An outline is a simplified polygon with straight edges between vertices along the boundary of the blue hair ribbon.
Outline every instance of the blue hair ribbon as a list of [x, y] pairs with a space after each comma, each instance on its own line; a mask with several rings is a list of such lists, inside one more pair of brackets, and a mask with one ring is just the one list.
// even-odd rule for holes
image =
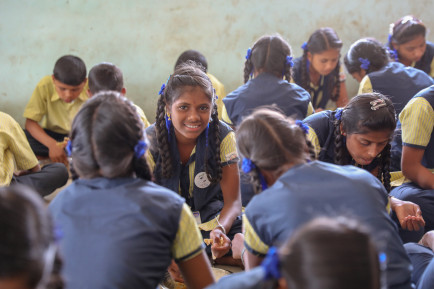
[[297, 120], [296, 119], [295, 124], [301, 128], [304, 133], [304, 134], [308, 134], [309, 130], [308, 124], [307, 126], [303, 121], [299, 120]]
[[370, 65], [370, 61], [366, 58], [361, 58], [361, 57], [357, 59], [360, 61], [361, 64], [360, 67], [361, 68], [365, 70], [368, 70]]
[[277, 280], [281, 278], [279, 256], [276, 247], [270, 247], [266, 256], [264, 260], [261, 265], [263, 269], [265, 274], [264, 279], [266, 280], [273, 279]]
[[251, 48], [248, 48], [245, 58], [247, 60], [251, 58], [252, 50]]
[[136, 158], [139, 158], [145, 154], [147, 147], [148, 147], [146, 142], [142, 140], [139, 140], [137, 144], [135, 145], [134, 150], [134, 154]]
[[242, 162], [242, 169], [244, 173], [248, 173], [255, 169], [256, 169], [256, 167], [254, 163], [249, 159], [248, 158], [244, 158]]
[[205, 130], [206, 144], [206, 148], [208, 145], [208, 140], [209, 126], [209, 121]]
[[336, 119], [340, 121], [341, 121], [343, 110], [343, 108], [338, 108], [337, 110], [336, 108], [335, 117]]
[[72, 144], [70, 138], [67, 142], [65, 149], [67, 153], [67, 156], [70, 157], [72, 153]]
[[166, 86], [167, 85], [163, 84], [162, 85], [158, 94], [161, 95], [163, 94]]
[[288, 66], [293, 67], [294, 63], [292, 60], [293, 60], [293, 57], [289, 56], [286, 56], [286, 65], [290, 65]]
[[398, 54], [397, 50], [395, 49], [391, 49], [389, 48], [388, 50], [390, 57], [394, 59], [397, 63], [399, 61]]
[[308, 43], [306, 42], [304, 42], [301, 47], [302, 49], [306, 51], [307, 49]]

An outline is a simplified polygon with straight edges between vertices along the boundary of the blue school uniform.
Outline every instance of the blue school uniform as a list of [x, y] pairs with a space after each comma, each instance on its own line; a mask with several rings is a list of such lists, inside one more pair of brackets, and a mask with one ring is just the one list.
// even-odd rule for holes
[[423, 71], [432, 77], [434, 77], [434, 73], [433, 69], [434, 65], [434, 44], [428, 41], [426, 43], [426, 49], [424, 54], [421, 59], [417, 62], [415, 63], [414, 67]]
[[249, 115], [255, 108], [266, 105], [275, 105], [282, 110], [285, 115], [293, 117], [297, 119], [304, 119], [308, 113], [308, 109], [310, 101], [310, 97], [309, 93], [299, 86], [291, 83], [270, 73], [262, 73], [257, 76], [227, 95], [223, 100], [227, 114], [231, 122], [230, 124], [236, 126], [240, 124], [243, 117]]
[[318, 161], [295, 166], [283, 174], [271, 187], [254, 197], [246, 208], [245, 213], [245, 226], [249, 223], [259, 240], [251, 241], [247, 233], [250, 229], [246, 226], [245, 246], [251, 253], [263, 257], [265, 252], [258, 252], [256, 248], [275, 246], [281, 245], [302, 225], [319, 216], [337, 216], [342, 215], [354, 218], [370, 228], [371, 235], [378, 248], [387, 254], [387, 266], [386, 271], [388, 288], [411, 288], [411, 270], [410, 261], [399, 238], [396, 226], [387, 213], [386, 206], [388, 201], [387, 193], [379, 180], [367, 172], [353, 166], [338, 166]]
[[[336, 82], [336, 77], [331, 73], [328, 75], [320, 77], [318, 88], [313, 91], [311, 95], [313, 105], [315, 109], [319, 108], [326, 109], [327, 104], [332, 97], [332, 93]], [[302, 83], [302, 71], [301, 67], [302, 63], [302, 56], [294, 60], [293, 74], [294, 82], [299, 85], [303, 84]]]
[[[61, 250], [65, 258], [64, 274], [67, 281], [67, 288], [155, 288], [163, 276], [173, 257], [171, 249], [180, 225], [180, 218], [184, 204], [184, 200], [173, 192], [151, 182], [136, 178], [119, 178], [115, 179], [99, 178], [92, 179], [80, 179], [74, 182], [64, 190], [50, 203], [49, 207], [55, 222], [60, 228], [64, 236], [60, 243]], [[199, 252], [203, 248], [199, 246], [191, 251], [189, 255]]]
[[431, 77], [422, 71], [411, 67], [407, 67], [400, 63], [396, 62], [389, 62], [386, 66], [379, 70], [368, 74], [369, 79], [371, 83], [373, 92], [378, 92], [390, 98], [393, 104], [398, 115], [410, 99], [421, 90], [432, 85], [433, 81]]
[[[434, 169], [434, 133], [432, 133], [434, 121], [434, 85], [423, 90], [414, 97], [404, 109], [400, 117], [403, 128], [403, 138], [402, 142], [403, 146], [408, 146], [425, 150], [422, 160], [422, 165], [429, 169]], [[413, 202], [419, 205], [426, 223], [425, 230], [434, 230], [434, 189], [423, 189], [414, 183], [406, 183], [392, 190], [390, 194], [394, 197]], [[431, 136], [429, 134], [431, 130]]]

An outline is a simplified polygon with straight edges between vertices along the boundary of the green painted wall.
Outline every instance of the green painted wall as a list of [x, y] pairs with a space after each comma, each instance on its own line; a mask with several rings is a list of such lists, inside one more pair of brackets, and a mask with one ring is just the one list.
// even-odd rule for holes
[[[0, 0], [0, 110], [9, 113], [23, 124], [22, 112], [36, 84], [44, 75], [51, 74], [55, 60], [66, 53], [80, 56], [89, 68], [95, 64], [104, 61], [113, 62], [123, 70], [128, 97], [143, 108], [148, 117], [153, 121], [158, 91], [169, 75], [178, 56], [184, 50], [193, 48], [202, 51], [208, 59], [210, 72], [224, 83], [228, 92], [241, 85], [245, 51], [260, 35], [278, 32], [292, 45], [295, 56], [301, 56], [300, 46], [316, 28], [323, 26], [333, 27], [344, 42], [343, 55], [354, 41], [361, 37], [370, 36], [386, 41], [389, 24], [405, 14], [413, 14], [424, 20], [427, 27], [434, 27], [434, 0], [403, 1], [399, 0], [374, 0], [356, 1], [344, 0], [266, 1], [260, 0], [204, 1], [186, 0], [182, 1], [116, 0]], [[355, 94], [358, 85], [352, 79], [348, 79], [347, 84], [350, 96]]]

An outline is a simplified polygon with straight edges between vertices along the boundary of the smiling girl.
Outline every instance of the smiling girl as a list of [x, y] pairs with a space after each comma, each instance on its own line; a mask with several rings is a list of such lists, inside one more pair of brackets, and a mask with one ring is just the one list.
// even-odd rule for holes
[[398, 61], [407, 66], [411, 66], [421, 70], [433, 77], [434, 77], [434, 44], [430, 42], [426, 41], [426, 28], [422, 21], [410, 15], [408, 15], [401, 18], [390, 26], [389, 40], [388, 44], [396, 61]]
[[342, 46], [342, 42], [333, 29], [328, 27], [316, 30], [310, 37], [308, 41], [302, 46], [303, 50], [303, 56], [295, 60], [293, 69], [294, 75], [294, 81], [309, 92], [312, 97], [312, 102], [316, 112], [335, 106], [340, 107], [345, 106], [348, 102], [348, 98], [345, 83], [345, 75], [340, 64], [340, 53]]
[[[341, 165], [354, 165], [362, 168], [370, 172], [382, 182], [388, 193], [391, 189], [389, 168], [390, 164], [390, 142], [396, 126], [395, 110], [390, 100], [386, 97], [378, 93], [368, 93], [355, 96], [344, 108], [340, 108], [334, 111], [324, 111], [308, 117], [303, 121], [310, 127], [308, 138], [314, 147], [318, 160]], [[391, 208], [396, 214], [402, 228], [412, 231], [418, 231], [425, 225], [419, 207], [411, 202], [405, 202], [392, 197], [390, 201]]]
[[194, 213], [202, 231], [203, 237], [213, 239], [211, 250], [216, 259], [223, 256], [230, 251], [230, 241], [236, 233], [241, 232], [241, 221], [238, 217], [241, 212], [241, 204], [239, 188], [238, 156], [236, 149], [234, 133], [230, 127], [219, 121], [217, 111], [215, 94], [210, 80], [202, 70], [191, 61], [177, 67], [174, 73], [162, 88], [158, 102], [156, 123], [148, 128], [146, 132], [151, 140], [151, 153], [148, 157], [157, 183], [179, 193], [186, 201]]

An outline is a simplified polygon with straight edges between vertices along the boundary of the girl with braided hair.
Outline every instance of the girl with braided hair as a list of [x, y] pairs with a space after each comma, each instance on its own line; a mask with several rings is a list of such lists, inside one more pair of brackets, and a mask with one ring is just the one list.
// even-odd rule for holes
[[202, 240], [191, 212], [183, 199], [173, 192], [151, 182], [152, 174], [147, 163], [145, 154], [148, 146], [143, 124], [133, 104], [118, 92], [104, 91], [95, 95], [84, 104], [74, 119], [67, 150], [71, 155], [74, 174], [79, 177], [53, 200], [49, 206], [55, 221], [61, 228], [65, 236], [60, 243], [65, 259], [65, 274], [69, 288], [156, 288], [173, 259], [178, 263], [188, 285], [192, 288], [201, 288], [213, 282], [208, 259], [203, 249]]
[[425, 25], [422, 21], [411, 15], [406, 15], [390, 25], [388, 45], [391, 55], [394, 60], [403, 64], [406, 66], [410, 66], [421, 70], [434, 78], [434, 43], [426, 41], [427, 30]]
[[[390, 99], [378, 93], [368, 93], [355, 96], [344, 108], [340, 108], [333, 111], [324, 111], [308, 117], [303, 122], [310, 127], [308, 137], [314, 147], [318, 160], [343, 165], [354, 165], [369, 171], [381, 181], [389, 193], [391, 189], [390, 181], [391, 177], [389, 169], [390, 163], [390, 144], [396, 125], [396, 117], [394, 108]], [[401, 227], [406, 230], [413, 231], [419, 231], [425, 224], [418, 205], [391, 197], [390, 202], [391, 208], [395, 213]], [[414, 234], [413, 238], [418, 240], [424, 232], [420, 234]]]
[[374, 92], [378, 92], [390, 98], [395, 108], [397, 114], [399, 114], [403, 108], [412, 97], [421, 90], [433, 84], [432, 78], [424, 72], [418, 69], [411, 67], [407, 67], [398, 62], [389, 62], [389, 55], [386, 49], [381, 43], [374, 39], [370, 38], [364, 38], [353, 43], [344, 58], [344, 62], [347, 70], [360, 84], [358, 94]]
[[335, 31], [331, 28], [326, 27], [316, 30], [310, 37], [308, 41], [304, 43], [302, 47], [303, 51], [303, 56], [299, 58], [295, 59], [293, 71], [294, 73], [294, 82], [301, 86], [311, 94], [312, 102], [316, 112], [326, 109], [345, 106], [348, 102], [348, 98], [345, 83], [345, 75], [341, 67], [340, 56], [340, 52], [342, 47], [342, 43]]
[[313, 112], [309, 94], [299, 86], [291, 82], [291, 68], [293, 65], [291, 49], [288, 43], [279, 35], [265, 35], [258, 39], [252, 47], [248, 49], [244, 68], [244, 84], [226, 96], [224, 100], [224, 106], [222, 114], [222, 120], [228, 124], [235, 127], [241, 122], [243, 117], [248, 116], [257, 107], [268, 105], [275, 105], [281, 109], [285, 115], [293, 117], [297, 119], [302, 119]]
[[[234, 133], [230, 127], [219, 121], [215, 94], [211, 81], [199, 66], [193, 62], [187, 62], [176, 67], [174, 73], [162, 87], [157, 107], [156, 123], [147, 128], [146, 132], [151, 142], [151, 147], [148, 159], [157, 183], [178, 193], [185, 198], [187, 203], [193, 211], [202, 233], [203, 237], [212, 239], [212, 246], [207, 248], [207, 252], [213, 254], [217, 262], [226, 262], [219, 257], [225, 256], [230, 250], [231, 240], [235, 234], [241, 232], [241, 207], [238, 162]], [[234, 260], [230, 257], [224, 259], [229, 262]]]

